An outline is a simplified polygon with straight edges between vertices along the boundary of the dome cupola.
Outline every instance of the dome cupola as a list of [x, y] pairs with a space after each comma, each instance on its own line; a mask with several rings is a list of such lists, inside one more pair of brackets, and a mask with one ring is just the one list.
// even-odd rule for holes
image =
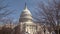
[[27, 7], [26, 2], [25, 5], [24, 9], [21, 14], [20, 18], [20, 22], [32, 21], [30, 20], [32, 20], [32, 16], [31, 13]]

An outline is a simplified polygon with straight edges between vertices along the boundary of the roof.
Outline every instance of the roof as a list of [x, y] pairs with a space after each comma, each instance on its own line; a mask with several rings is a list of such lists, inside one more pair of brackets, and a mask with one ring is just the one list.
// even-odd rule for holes
[[20, 18], [20, 22], [28, 22], [28, 23], [32, 22], [32, 16], [30, 10], [28, 9], [26, 3], [24, 9], [22, 12]]

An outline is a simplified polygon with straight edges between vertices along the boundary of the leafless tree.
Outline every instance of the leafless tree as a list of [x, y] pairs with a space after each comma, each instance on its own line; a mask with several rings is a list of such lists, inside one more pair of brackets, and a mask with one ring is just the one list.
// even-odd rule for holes
[[5, 22], [4, 26], [0, 27], [1, 28], [3, 29], [0, 29], [0, 34], [13, 34], [13, 29], [14, 31], [12, 21], [11, 19], [7, 19], [5, 20], [6, 24]]
[[[3, 3], [7, 0], [0, 0], [0, 23], [4, 24], [7, 22], [6, 19], [2, 19], [5, 17], [13, 13], [15, 10], [8, 9], [9, 5], [8, 3]], [[0, 24], [0, 25], [1, 25], [2, 24]]]
[[4, 0], [0, 0], [0, 22], [2, 18], [8, 15], [13, 13], [14, 10], [6, 9], [9, 7], [8, 3], [2, 4], [6, 1]]
[[[37, 21], [41, 22], [45, 22], [45, 24], [48, 24], [52, 27], [51, 28], [55, 29], [55, 26], [59, 27], [60, 17], [60, 0], [52, 0], [54, 1], [51, 0], [51, 3], [49, 0], [47, 4], [43, 3], [45, 2], [39, 3], [38, 2], [38, 7], [36, 12], [35, 12], [35, 16], [34, 16], [35, 19], [37, 19]], [[35, 17], [36, 16], [37, 16], [39, 17]], [[59, 34], [59, 33], [58, 32], [58, 34]]]

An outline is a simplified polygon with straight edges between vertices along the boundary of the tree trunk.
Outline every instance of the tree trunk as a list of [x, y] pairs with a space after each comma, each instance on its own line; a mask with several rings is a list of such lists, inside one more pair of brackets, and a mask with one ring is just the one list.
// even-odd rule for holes
[[58, 30], [58, 34], [59, 34], [59, 28]]

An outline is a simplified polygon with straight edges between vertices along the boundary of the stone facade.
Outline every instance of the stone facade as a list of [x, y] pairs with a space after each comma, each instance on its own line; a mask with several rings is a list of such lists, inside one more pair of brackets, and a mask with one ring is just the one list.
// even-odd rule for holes
[[[25, 3], [25, 7], [21, 14], [19, 21], [20, 28], [20, 32], [23, 32], [23, 34], [37, 34], [37, 32], [39, 28], [40, 27], [42, 26], [40, 26], [38, 25], [32, 21], [33, 19], [31, 13], [27, 7]], [[39, 27], [38, 27], [38, 26], [39, 26]], [[40, 29], [41, 29], [41, 28], [40, 28]]]
[[[25, 5], [24, 10], [22, 12], [20, 17], [19, 22], [17, 25], [9, 24], [5, 24], [4, 26], [0, 26], [0, 34], [49, 34], [56, 33], [53, 31], [55, 30], [47, 26], [44, 26], [38, 23], [33, 22], [32, 14], [31, 13], [27, 7], [25, 3]], [[55, 27], [57, 31], [57, 29], [56, 27], [58, 26]], [[59, 27], [60, 29], [60, 26]]]

